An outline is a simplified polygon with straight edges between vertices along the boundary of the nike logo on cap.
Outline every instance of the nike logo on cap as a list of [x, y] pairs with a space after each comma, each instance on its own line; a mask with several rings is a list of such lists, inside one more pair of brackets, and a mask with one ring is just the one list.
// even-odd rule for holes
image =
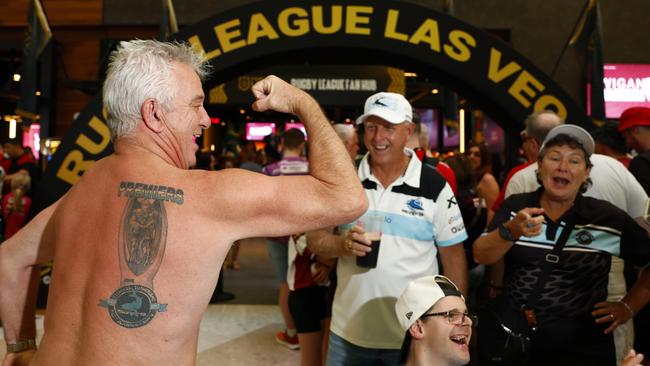
[[378, 105], [385, 106], [383, 107], [387, 107], [389, 106], [381, 102], [381, 99], [383, 99], [383, 97], [378, 99], [372, 104]]

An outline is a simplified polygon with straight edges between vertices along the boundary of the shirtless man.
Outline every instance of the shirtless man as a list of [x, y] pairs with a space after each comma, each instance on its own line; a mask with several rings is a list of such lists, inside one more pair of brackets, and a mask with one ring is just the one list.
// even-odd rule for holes
[[[315, 100], [273, 75], [253, 85], [254, 111], [273, 110], [296, 115], [305, 125], [310, 138], [310, 176], [270, 177], [237, 169], [218, 171], [189, 170], [195, 163], [196, 146], [194, 138], [210, 125], [200, 78], [207, 74], [205, 64], [188, 46], [144, 40], [122, 42], [112, 56], [104, 88], [104, 102], [110, 115], [109, 124], [114, 142], [114, 154], [95, 163], [65, 196], [41, 213], [25, 228], [0, 247], [0, 313], [9, 350], [3, 365], [70, 365], [191, 365], [195, 364], [199, 324], [215, 286], [221, 265], [232, 243], [240, 238], [278, 236], [352, 221], [366, 211], [367, 200], [348, 155]], [[33, 349], [35, 280], [34, 266], [53, 258], [55, 266], [45, 320], [45, 332], [38, 352]]]

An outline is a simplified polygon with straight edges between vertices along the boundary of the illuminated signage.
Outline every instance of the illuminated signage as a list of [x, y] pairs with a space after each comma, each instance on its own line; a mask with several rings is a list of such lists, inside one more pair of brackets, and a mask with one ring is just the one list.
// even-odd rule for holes
[[635, 106], [641, 106], [650, 107], [650, 64], [605, 64], [604, 69], [604, 94], [606, 113], [606, 118], [619, 118], [623, 111], [628, 108]]
[[251, 122], [246, 124], [246, 139], [250, 141], [261, 141], [267, 136], [275, 133], [276, 127], [275, 123], [269, 122]]

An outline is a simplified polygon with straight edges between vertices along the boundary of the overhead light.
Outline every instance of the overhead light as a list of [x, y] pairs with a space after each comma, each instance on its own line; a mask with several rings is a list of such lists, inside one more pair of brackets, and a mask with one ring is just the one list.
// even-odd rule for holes
[[9, 139], [13, 139], [16, 138], [16, 120], [14, 119], [10, 119], [9, 134]]
[[417, 73], [413, 72], [404, 72], [404, 77], [417, 77]]
[[465, 151], [465, 109], [460, 108], [459, 113], [459, 150], [461, 154], [466, 152]]
[[216, 148], [214, 144], [211, 144], [210, 147], [210, 151], [214, 152]]
[[350, 123], [351, 121], [351, 119], [350, 118], [346, 118], [345, 121], [345, 123]]
[[40, 96], [41, 94], [41, 92], [40, 91], [36, 91], [35, 94], [36, 96]]
[[13, 81], [18, 82], [21, 80], [21, 75], [17, 73], [16, 73], [14, 74], [13, 75]]
[[439, 90], [437, 89], [432, 89], [431, 92], [433, 94], [438, 94], [439, 92]]
[[239, 112], [241, 114], [245, 114], [246, 113], [245, 109], [240, 109]]

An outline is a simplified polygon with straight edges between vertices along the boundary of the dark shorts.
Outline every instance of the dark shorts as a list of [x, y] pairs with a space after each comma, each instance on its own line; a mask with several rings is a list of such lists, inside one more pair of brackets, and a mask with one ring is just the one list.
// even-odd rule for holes
[[332, 316], [327, 300], [328, 287], [320, 286], [313, 286], [289, 292], [289, 309], [296, 325], [297, 333], [307, 333], [322, 331], [321, 321]]

